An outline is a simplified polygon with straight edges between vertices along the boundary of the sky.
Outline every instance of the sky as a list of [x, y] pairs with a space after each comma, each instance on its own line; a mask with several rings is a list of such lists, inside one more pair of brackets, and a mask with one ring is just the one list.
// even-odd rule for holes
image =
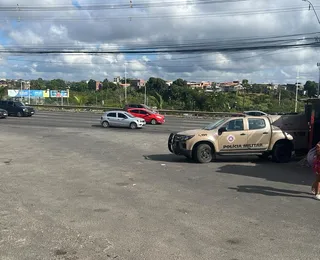
[[[108, 0], [25, 0], [17, 6], [17, 1], [9, 0], [0, 0], [0, 50], [24, 49], [31, 48], [35, 50], [52, 49], [58, 50], [73, 49], [104, 51], [130, 49], [145, 47], [165, 46], [178, 47], [182, 45], [217, 44], [222, 47], [230, 42], [241, 45], [241, 39], [259, 37], [265, 38], [288, 35], [297, 35], [297, 42], [303, 42], [304, 35], [320, 32], [320, 26], [314, 13], [307, 3], [300, 0], [165, 0]], [[319, 73], [316, 62], [320, 62], [319, 48], [298, 48], [292, 49], [194, 53], [120, 54], [24, 54], [0, 53], [0, 79], [52, 79], [59, 78], [70, 81], [112, 79], [117, 76], [126, 77], [147, 80], [151, 77], [159, 77], [169, 81], [181, 78], [190, 81], [208, 81], [221, 82], [247, 79], [253, 83], [294, 83], [299, 74], [299, 81], [313, 80], [318, 81]], [[312, 1], [320, 16], [320, 0]]]

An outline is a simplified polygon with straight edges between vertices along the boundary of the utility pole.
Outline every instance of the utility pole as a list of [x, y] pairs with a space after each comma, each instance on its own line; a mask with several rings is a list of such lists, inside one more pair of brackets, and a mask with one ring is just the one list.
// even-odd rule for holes
[[144, 104], [147, 105], [147, 84], [145, 84], [145, 88], [144, 97]]
[[31, 93], [30, 94], [31, 89], [30, 91], [31, 85], [32, 84], [28, 84], [29, 86], [28, 99], [28, 105], [32, 104], [31, 103], [31, 99], [30, 101], [31, 97], [30, 99]]
[[279, 87], [279, 106], [281, 106], [281, 87], [279, 85], [278, 89]]
[[298, 89], [299, 75], [299, 68], [297, 72], [296, 88], [295, 103], [295, 112], [297, 112], [298, 98]]
[[125, 102], [127, 105], [127, 85], [126, 87], [127, 82], [126, 73], [127, 75], [126, 66], [126, 62], [125, 65], [125, 77], [124, 75], [125, 83]]
[[317, 66], [319, 70], [319, 79], [317, 93], [317, 98], [320, 98], [320, 63], [317, 63]]

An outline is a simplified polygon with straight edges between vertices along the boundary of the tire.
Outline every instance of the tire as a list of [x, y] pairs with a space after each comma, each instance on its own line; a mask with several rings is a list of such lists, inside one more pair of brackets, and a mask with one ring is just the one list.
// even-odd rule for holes
[[22, 117], [24, 115], [20, 112], [21, 111], [17, 112], [16, 116], [17, 114], [17, 117]]
[[156, 125], [157, 123], [158, 122], [154, 119], [152, 119], [151, 122], [152, 125]]
[[136, 129], [137, 128], [137, 124], [133, 122], [131, 123], [130, 124], [130, 128], [132, 129]]
[[109, 123], [107, 121], [103, 121], [102, 123], [102, 127], [107, 128], [109, 127]]
[[208, 163], [212, 161], [213, 159], [213, 151], [210, 145], [208, 144], [199, 144], [196, 148], [194, 152], [194, 160], [200, 163]]
[[290, 145], [286, 143], [276, 143], [273, 149], [272, 155], [272, 159], [274, 162], [281, 163], [286, 163], [290, 161], [292, 156], [292, 150]]

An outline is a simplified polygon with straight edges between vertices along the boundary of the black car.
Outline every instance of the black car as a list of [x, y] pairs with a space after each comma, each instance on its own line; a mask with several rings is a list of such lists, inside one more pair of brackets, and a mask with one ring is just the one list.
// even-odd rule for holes
[[6, 110], [2, 109], [0, 109], [0, 118], [6, 118], [8, 116], [8, 112]]
[[7, 111], [9, 116], [16, 116], [20, 117], [25, 116], [30, 116], [34, 115], [35, 111], [34, 108], [27, 106], [21, 102], [17, 101], [9, 101], [5, 100], [7, 101], [0, 101], [0, 108], [5, 110]]
[[154, 110], [146, 105], [144, 104], [126, 104], [124, 108], [125, 112], [126, 111], [130, 108], [141, 108], [156, 112], [159, 112], [155, 110]]

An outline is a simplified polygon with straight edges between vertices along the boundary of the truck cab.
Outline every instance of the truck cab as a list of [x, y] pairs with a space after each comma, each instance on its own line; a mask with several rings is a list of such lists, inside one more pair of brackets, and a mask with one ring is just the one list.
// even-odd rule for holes
[[216, 155], [225, 156], [238, 156], [256, 155], [260, 157], [265, 157], [272, 156], [273, 161], [281, 163], [290, 161], [294, 148], [293, 141], [293, 137], [276, 126], [272, 125], [272, 122], [268, 116], [253, 116], [243, 115], [239, 117], [225, 118], [220, 119], [201, 129], [190, 130], [177, 133], [171, 133], [168, 140], [168, 148], [170, 152], [179, 155], [183, 155], [196, 161], [202, 163], [207, 163], [213, 160]]

